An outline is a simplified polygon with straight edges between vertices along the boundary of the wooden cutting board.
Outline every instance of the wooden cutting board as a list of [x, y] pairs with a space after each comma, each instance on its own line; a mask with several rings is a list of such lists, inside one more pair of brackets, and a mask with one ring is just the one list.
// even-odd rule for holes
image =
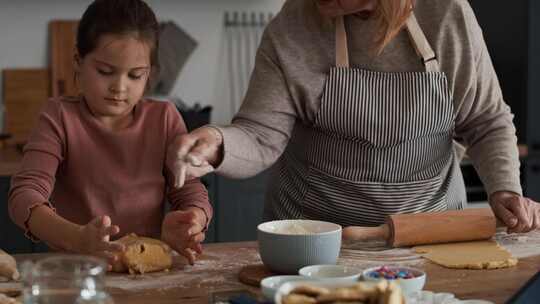
[[51, 57], [50, 61], [51, 73], [52, 96], [75, 96], [79, 94], [74, 79], [74, 56], [76, 52], [76, 35], [78, 24], [78, 20], [54, 20], [49, 23], [50, 43], [50, 51]]
[[3, 84], [3, 99], [5, 107], [5, 111], [4, 122], [5, 132], [12, 134], [10, 141], [16, 143], [25, 142], [34, 127], [42, 107], [49, 97], [50, 81], [48, 69], [7, 69], [2, 72]]
[[277, 274], [271, 271], [262, 264], [255, 264], [251, 265], [243, 266], [238, 275], [239, 280], [243, 283], [252, 286], [256, 287], [260, 287], [260, 283], [264, 278], [277, 275]]

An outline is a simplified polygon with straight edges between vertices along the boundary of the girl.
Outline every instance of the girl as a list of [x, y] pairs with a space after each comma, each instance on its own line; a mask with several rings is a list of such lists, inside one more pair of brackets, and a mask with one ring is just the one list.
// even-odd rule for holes
[[[267, 29], [258, 51], [255, 68], [244, 103], [231, 125], [223, 127], [204, 127], [180, 137], [176, 143], [179, 166], [188, 154], [195, 165], [205, 160], [216, 167], [217, 173], [240, 178], [256, 174], [276, 162], [274, 177], [269, 187], [265, 209], [265, 219], [299, 218], [320, 219], [341, 224], [371, 226], [381, 224], [388, 214], [426, 212], [464, 208], [467, 204], [464, 185], [454, 139], [462, 140], [486, 188], [493, 211], [509, 228], [509, 232], [526, 232], [540, 227], [540, 205], [522, 196], [516, 135], [509, 107], [505, 103], [479, 26], [467, 0], [289, 0]], [[199, 176], [196, 171], [184, 170], [187, 176]]]
[[[109, 241], [133, 231], [137, 235], [160, 238], [193, 263], [196, 253], [200, 253], [205, 230], [212, 216], [212, 210], [205, 187], [197, 180], [192, 180], [181, 188], [173, 189], [174, 180], [168, 148], [176, 135], [187, 133], [183, 121], [173, 104], [142, 99], [149, 77], [157, 67], [158, 23], [152, 10], [142, 0], [96, 0], [87, 8], [79, 24], [75, 57], [76, 77], [81, 93], [79, 98], [58, 98], [49, 100], [40, 116], [38, 124], [25, 147], [22, 168], [13, 178], [9, 198], [10, 217], [32, 237], [42, 240], [54, 248], [76, 253], [98, 255], [114, 261], [116, 252], [123, 249], [121, 245]], [[172, 211], [163, 216], [163, 203], [166, 198], [170, 202]]]

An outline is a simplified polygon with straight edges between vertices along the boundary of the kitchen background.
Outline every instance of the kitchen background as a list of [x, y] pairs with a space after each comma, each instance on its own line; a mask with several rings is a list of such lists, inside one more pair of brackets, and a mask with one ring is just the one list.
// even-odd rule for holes
[[[152, 92], [154, 97], [172, 99], [188, 117], [192, 127], [204, 122], [210, 109], [212, 122], [220, 124], [228, 122], [239, 106], [248, 81], [258, 40], [267, 21], [278, 12], [285, 0], [148, 0], [166, 30], [167, 41], [162, 52], [176, 54]], [[3, 145], [11, 147], [22, 141], [40, 104], [28, 104], [32, 98], [40, 102], [42, 96], [69, 91], [71, 55], [66, 56], [65, 42], [65, 24], [54, 20], [77, 20], [90, 0], [21, 0], [0, 2], [0, 83], [1, 112], [0, 121], [4, 127], [0, 139]], [[540, 3], [534, 0], [513, 1], [510, 7], [505, 0], [470, 0], [483, 29], [506, 99], [515, 114], [519, 140], [523, 147], [523, 184], [529, 196], [540, 201], [540, 191], [537, 186], [540, 179], [540, 132], [531, 118], [540, 116], [540, 108], [534, 101], [540, 99], [540, 88], [536, 84], [540, 79]], [[260, 221], [268, 174], [265, 172], [253, 178], [240, 181], [210, 175], [204, 178], [215, 208], [215, 218], [208, 233], [207, 241], [230, 241], [251, 240], [256, 238], [256, 226]], [[12, 224], [7, 215], [7, 207], [0, 208], [0, 247], [12, 253], [46, 250], [43, 246], [26, 240], [19, 229]], [[0, 150], [0, 204], [6, 205], [10, 175], [16, 168], [20, 156]], [[470, 163], [464, 162], [463, 169], [472, 206], [485, 206], [486, 196]], [[27, 90], [30, 82], [36, 90]], [[4, 140], [7, 132], [13, 136]]]
[[[227, 106], [228, 100], [223, 100], [227, 93], [223, 84], [228, 82], [227, 66], [230, 59], [227, 55], [228, 41], [233, 38], [234, 47], [246, 42], [240, 39], [247, 37], [248, 33], [241, 33], [242, 26], [232, 33], [225, 25], [225, 13], [229, 11], [233, 20], [233, 12], [239, 12], [238, 21], [242, 19], [241, 13], [248, 13], [247, 19], [251, 24], [251, 13], [255, 12], [258, 20], [261, 12], [266, 15], [277, 13], [285, 0], [201, 0], [197, 1], [187, 0], [151, 0], [147, 3], [153, 8], [161, 22], [172, 21], [195, 40], [197, 44], [179, 74], [169, 95], [179, 97], [190, 106], [196, 102], [213, 106], [213, 117], [215, 122], [222, 123], [229, 121], [232, 115], [231, 108]], [[50, 1], [34, 0], [23, 0], [19, 1], [0, 1], [0, 69], [11, 68], [26, 68], [47, 67], [50, 59], [48, 24], [54, 19], [65, 20], [78, 19], [90, 1], [86, 0], [54, 0]], [[238, 55], [244, 55], [235, 53], [233, 60], [236, 60]]]

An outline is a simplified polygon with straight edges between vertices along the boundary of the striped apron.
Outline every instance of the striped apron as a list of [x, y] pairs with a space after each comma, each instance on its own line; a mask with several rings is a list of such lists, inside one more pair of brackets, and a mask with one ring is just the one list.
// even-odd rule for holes
[[386, 216], [392, 214], [440, 211], [450, 209], [462, 209], [466, 203], [465, 187], [453, 141], [455, 115], [451, 92], [448, 87], [446, 76], [441, 72], [436, 57], [413, 14], [405, 25], [418, 54], [426, 68], [426, 72], [388, 73], [349, 68], [347, 40], [343, 17], [336, 19], [336, 67], [332, 68], [326, 82], [319, 109], [313, 125], [307, 126], [300, 122], [295, 125], [289, 144], [278, 161], [267, 196], [264, 220], [298, 218], [330, 221], [345, 226], [353, 225], [368, 226], [378, 225], [384, 222]]

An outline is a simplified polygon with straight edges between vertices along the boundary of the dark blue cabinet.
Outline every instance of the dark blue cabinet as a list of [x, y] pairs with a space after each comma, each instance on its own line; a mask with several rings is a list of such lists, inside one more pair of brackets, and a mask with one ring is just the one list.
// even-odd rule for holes
[[33, 252], [34, 243], [25, 237], [22, 230], [12, 222], [8, 215], [7, 200], [10, 182], [10, 177], [0, 177], [0, 195], [2, 207], [2, 212], [0, 212], [0, 248], [11, 254], [20, 253], [26, 253]]
[[262, 220], [263, 209], [266, 191], [269, 175], [269, 171], [265, 171], [251, 178], [240, 180], [235, 180], [219, 176], [216, 177], [215, 199], [214, 203], [215, 213], [214, 219], [215, 231], [215, 241], [220, 242], [227, 242], [256, 240], [257, 236], [257, 226]]
[[528, 12], [529, 27], [528, 35], [529, 39], [528, 56], [528, 75], [527, 130], [527, 144], [529, 148], [529, 156], [527, 162], [527, 169], [525, 179], [525, 185], [527, 195], [540, 202], [540, 124], [538, 120], [540, 116], [540, 22], [540, 1], [534, 0], [528, 0], [529, 7]]

